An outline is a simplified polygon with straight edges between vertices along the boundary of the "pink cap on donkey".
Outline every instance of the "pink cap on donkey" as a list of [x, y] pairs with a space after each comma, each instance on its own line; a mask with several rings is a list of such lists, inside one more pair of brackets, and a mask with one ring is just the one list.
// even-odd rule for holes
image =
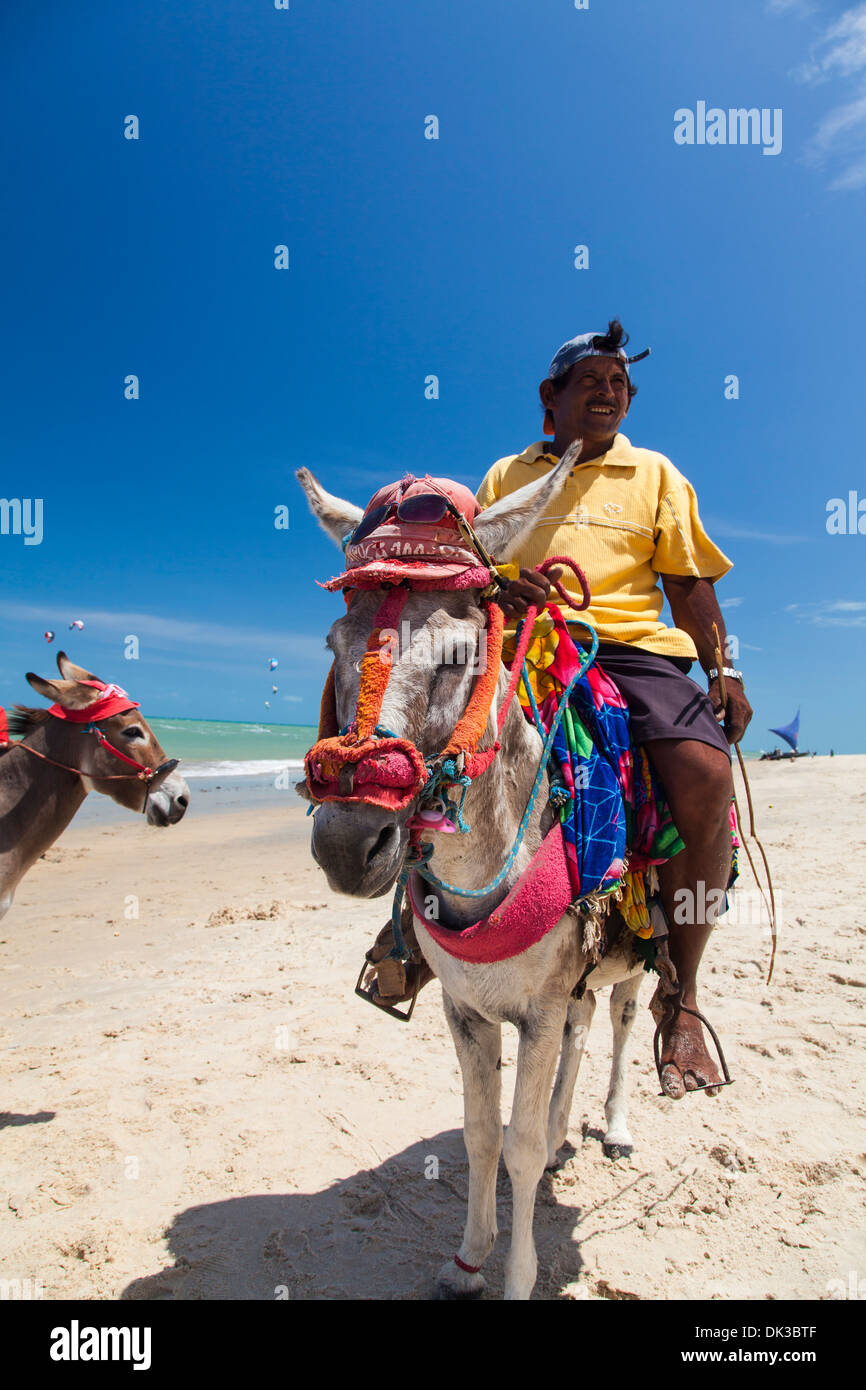
[[124, 689], [115, 684], [107, 684], [97, 679], [91, 680], [79, 680], [77, 684], [94, 688], [99, 693], [90, 704], [77, 708], [67, 708], [56, 702], [49, 707], [48, 713], [60, 719], [74, 723], [86, 723], [100, 721], [127, 710], [140, 707], [139, 702], [132, 701]]
[[408, 578], [422, 582], [451, 581], [450, 587], [483, 586], [489, 582], [489, 572], [461, 533], [449, 504], [471, 523], [481, 509], [470, 489], [453, 480], [409, 475], [378, 490], [369, 501], [359, 525], [345, 543], [347, 570], [321, 586], [331, 590], [352, 587], [376, 587]]

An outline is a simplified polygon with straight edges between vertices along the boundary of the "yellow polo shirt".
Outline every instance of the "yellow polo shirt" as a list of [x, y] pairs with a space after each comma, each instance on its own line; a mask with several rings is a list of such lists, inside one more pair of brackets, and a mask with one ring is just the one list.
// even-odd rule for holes
[[[695, 492], [690, 483], [663, 454], [633, 447], [626, 436], [618, 432], [608, 453], [573, 469], [560, 496], [552, 502], [519, 553], [510, 558], [521, 566], [534, 569], [548, 557], [565, 554], [582, 567], [592, 592], [591, 604], [585, 615], [603, 641], [617, 641], [662, 654], [696, 658], [697, 652], [689, 634], [660, 622], [664, 599], [659, 574], [720, 579], [733, 564], [706, 534], [700, 519]], [[476, 494], [483, 508], [548, 472], [557, 460], [540, 441], [520, 454], [499, 459], [489, 470]], [[564, 571], [563, 586], [579, 594], [579, 587], [572, 571]]]

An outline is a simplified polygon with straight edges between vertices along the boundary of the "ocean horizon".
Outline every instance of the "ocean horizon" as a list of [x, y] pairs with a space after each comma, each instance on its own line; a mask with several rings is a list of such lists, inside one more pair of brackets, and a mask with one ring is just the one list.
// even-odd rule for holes
[[[316, 740], [317, 726], [313, 724], [283, 724], [249, 720], [206, 720], [183, 717], [159, 716], [148, 721], [167, 755], [181, 759], [183, 774], [187, 779], [254, 777], [274, 776], [284, 769], [297, 770], [303, 768], [304, 755]], [[762, 750], [742, 749], [745, 760], [759, 759]]]

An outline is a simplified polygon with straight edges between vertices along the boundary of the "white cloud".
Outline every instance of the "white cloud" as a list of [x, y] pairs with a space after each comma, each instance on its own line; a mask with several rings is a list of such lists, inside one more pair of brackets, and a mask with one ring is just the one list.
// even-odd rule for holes
[[725, 538], [754, 541], [782, 545], [806, 542], [810, 538], [795, 534], [784, 534], [762, 531], [723, 520], [707, 517], [707, 526], [710, 533]]
[[834, 151], [842, 141], [851, 141], [866, 125], [866, 91], [852, 102], [836, 108], [821, 121], [810, 143], [810, 150], [813, 155], [820, 158]]
[[[109, 633], [118, 640], [127, 634], [134, 634], [158, 647], [181, 646], [188, 648], [227, 648], [241, 652], [246, 660], [251, 649], [262, 653], [264, 661], [273, 653], [290, 658], [315, 659], [321, 664], [326, 658], [324, 639], [277, 629], [256, 630], [208, 622], [198, 622], [133, 611], [108, 611], [77, 608], [76, 613], [86, 625], [84, 631], [93, 630], [102, 635]], [[67, 604], [47, 602], [39, 605], [0, 600], [0, 619], [45, 625], [47, 613], [65, 610]], [[63, 632], [57, 629], [57, 641], [62, 646]], [[78, 634], [71, 642], [81, 643], [82, 638]]]
[[733, 597], [725, 600], [720, 603], [720, 607], [724, 610], [729, 609], [733, 609], [741, 606], [744, 601], [743, 597]]
[[850, 165], [828, 185], [829, 191], [849, 191], [861, 188], [866, 184], [866, 155], [864, 158]]
[[797, 621], [836, 627], [866, 627], [866, 601], [852, 600], [823, 600], [814, 603], [804, 604], [791, 604], [786, 606], [785, 611], [793, 614]]
[[861, 4], [845, 12], [837, 22], [829, 26], [813, 49], [809, 60], [800, 71], [800, 75], [807, 81], [821, 80], [836, 75], [844, 77], [854, 74], [866, 68], [866, 4]]
[[806, 147], [806, 159], [820, 167], [837, 166], [828, 186], [831, 191], [854, 191], [866, 186], [866, 3], [859, 3], [846, 11], [826, 27], [812, 47], [809, 58], [794, 74], [801, 81], [815, 85], [833, 80], [834, 89], [844, 93], [845, 98], [822, 118]]
[[814, 6], [810, 0], [767, 0], [767, 11], [774, 14], [795, 13], [803, 15], [811, 14], [814, 10]]

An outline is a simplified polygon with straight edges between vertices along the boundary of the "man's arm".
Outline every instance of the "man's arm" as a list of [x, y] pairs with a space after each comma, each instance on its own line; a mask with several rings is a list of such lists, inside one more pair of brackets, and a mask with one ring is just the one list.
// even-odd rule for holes
[[[675, 625], [689, 635], [695, 643], [701, 667], [707, 672], [716, 665], [713, 623], [718, 626], [724, 659], [726, 631], [712, 580], [687, 576], [661, 574], [660, 576], [671, 610]], [[752, 717], [753, 712], [740, 682], [728, 678], [725, 683], [727, 706], [724, 728], [730, 742], [739, 742]], [[709, 684], [708, 693], [717, 716], [722, 710], [719, 682], [717, 678]]]

